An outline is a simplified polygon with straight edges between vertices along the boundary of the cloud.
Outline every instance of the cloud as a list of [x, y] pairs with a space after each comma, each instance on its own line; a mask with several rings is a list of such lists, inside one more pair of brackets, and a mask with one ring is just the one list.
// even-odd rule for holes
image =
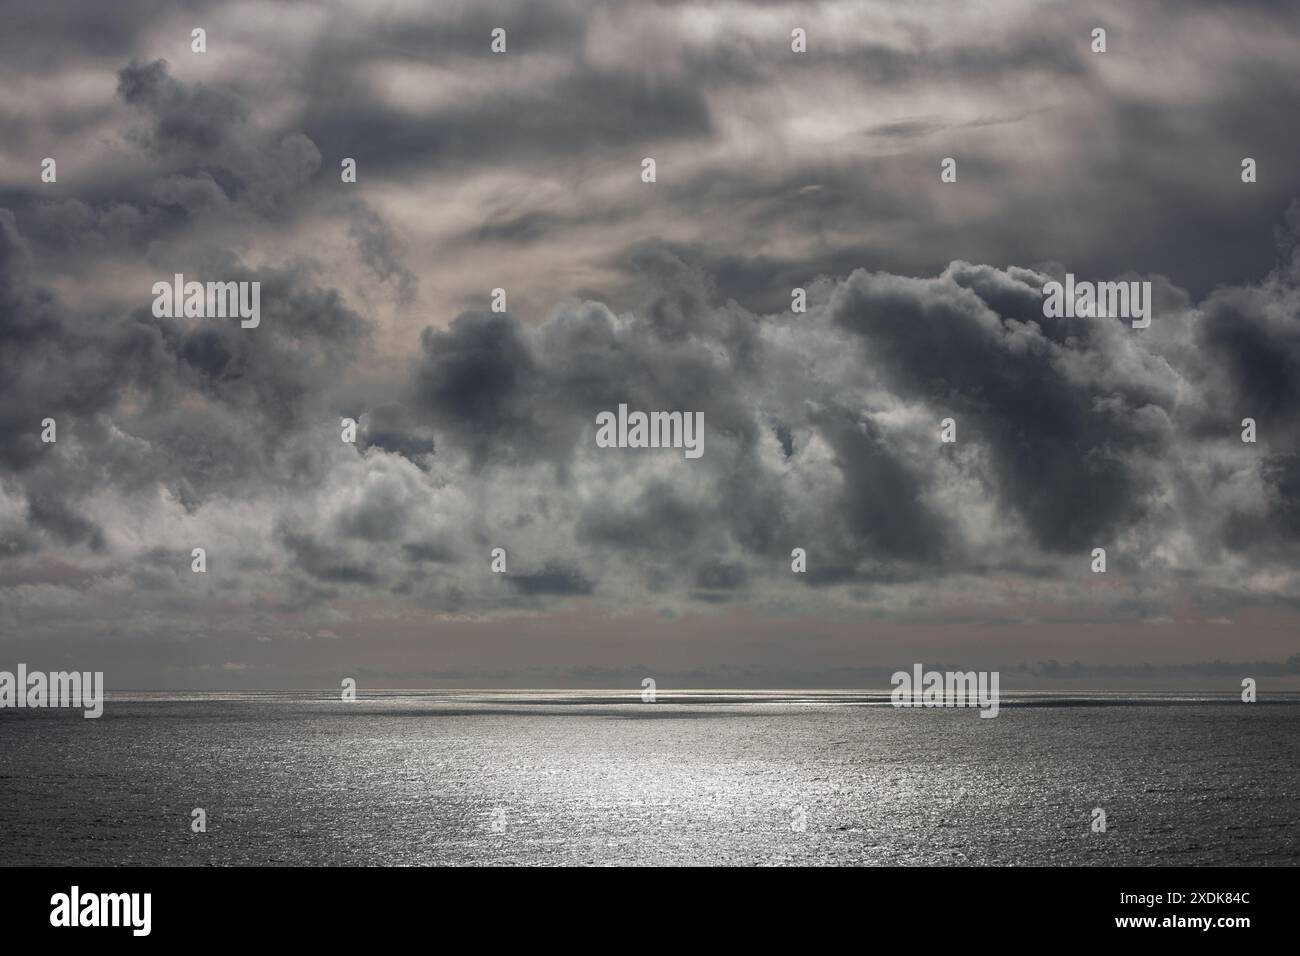
[[[19, 43], [0, 39], [0, 79], [16, 91], [0, 123], [0, 574], [6, 625], [46, 635], [114, 628], [160, 634], [352, 632], [336, 614], [530, 616], [589, 606], [657, 613], [870, 614], [876, 619], [1149, 619], [1298, 605], [1300, 343], [1293, 122], [1295, 38], [1276, 7], [1252, 3], [1238, 15], [1106, 7], [1111, 52], [1092, 55], [1083, 13], [1044, 21], [1029, 4], [954, 13], [941, 24], [888, 4], [608, 6], [553, 3], [285, 11], [260, 4], [232, 11], [133, 3], [110, 23], [88, 8], [73, 21], [60, 3]], [[1114, 320], [1044, 319], [1040, 286], [1062, 273], [1152, 281], [1157, 315], [1147, 331]], [[149, 287], [181, 271], [188, 278], [262, 282], [262, 325], [153, 317]], [[706, 453], [595, 447], [595, 415], [618, 407], [704, 413]], [[212, 53], [191, 56], [184, 38], [201, 12]], [[59, 182], [39, 183], [32, 157], [58, 155]], [[809, 54], [788, 51], [792, 23], [808, 28]], [[506, 26], [511, 52], [491, 55], [487, 31]], [[1108, 576], [1087, 572], [1092, 547], [1108, 549]], [[211, 555], [206, 579], [187, 570], [194, 546]], [[1244, 155], [1259, 159], [1260, 182], [1239, 181]], [[507, 548], [511, 572], [490, 572], [491, 548]], [[943, 156], [958, 158], [958, 183], [938, 181]], [[508, 289], [510, 312], [485, 310], [496, 287]], [[658, 159], [659, 182], [639, 182], [642, 157]], [[808, 290], [808, 313], [789, 313], [793, 288]], [[957, 445], [937, 441], [945, 417], [957, 421]], [[1239, 441], [1244, 417], [1258, 421], [1259, 443]], [[43, 418], [58, 420], [58, 443], [39, 441]], [[342, 158], [358, 159], [358, 182], [340, 181]], [[356, 445], [339, 441], [342, 418], [358, 422]], [[793, 548], [807, 549], [808, 573], [790, 572]], [[63, 37], [76, 22], [85, 48]]]
[[[1212, 581], [1221, 611], [1268, 579], [1276, 597], [1294, 597], [1297, 473], [1287, 351], [1297, 352], [1294, 271], [1282, 266], [1259, 286], [1221, 290], [1138, 331], [1114, 319], [1045, 319], [1041, 313], [1042, 272], [955, 263], [925, 280], [862, 270], [814, 288], [807, 315], [758, 315], [716, 297], [706, 274], [669, 247], [642, 246], [635, 262], [651, 297], [624, 315], [592, 302], [559, 307], [541, 324], [526, 325], [507, 313], [465, 312], [444, 330], [426, 328], [397, 398], [362, 412], [358, 445], [344, 445], [328, 416], [332, 378], [365, 361], [365, 323], [332, 292], [305, 285], [302, 275], [262, 272], [266, 315], [255, 333], [230, 322], [121, 316], [80, 347], [57, 318], [60, 304], [25, 279], [21, 240], [6, 220], [10, 296], [23, 289], [51, 318], [5, 326], [19, 350], [42, 355], [53, 336], [70, 348], [139, 354], [139, 375], [107, 376], [88, 398], [77, 394], [96, 379], [49, 374], [27, 404], [23, 423], [55, 413], [78, 458], [100, 463], [93, 482], [69, 479], [56, 447], [22, 442], [8, 464], [24, 482], [27, 522], [62, 553], [160, 554], [178, 543], [89, 519], [163, 492], [204, 525], [219, 521], [233, 495], [261, 513], [262, 538], [248, 549], [284, 570], [237, 577], [232, 586], [289, 594], [314, 580], [322, 600], [374, 590], [489, 612], [586, 597], [609, 603], [753, 602], [801, 607], [826, 588], [902, 613], [927, 580], [986, 580], [997, 593], [1015, 566], [1059, 581], [1063, 600], [1086, 589], [1089, 551], [1106, 546], [1113, 568], [1143, 579], [1144, 603], [1183, 594], [1190, 580]], [[704, 412], [706, 455], [692, 462], [669, 450], [602, 450], [593, 443], [595, 415], [623, 403], [641, 409]], [[1236, 421], [1214, 411], [1222, 403], [1253, 412], [1265, 441], [1258, 447], [1240, 443]], [[505, 592], [486, 570], [486, 551], [500, 545], [512, 554]], [[1258, 381], [1240, 371], [1261, 348], [1270, 356]], [[954, 417], [960, 442], [941, 445], [937, 424]], [[794, 546], [810, 554], [807, 577], [789, 571]], [[1102, 600], [1118, 610], [1132, 599], [1122, 590]], [[286, 480], [299, 497], [282, 499]]]

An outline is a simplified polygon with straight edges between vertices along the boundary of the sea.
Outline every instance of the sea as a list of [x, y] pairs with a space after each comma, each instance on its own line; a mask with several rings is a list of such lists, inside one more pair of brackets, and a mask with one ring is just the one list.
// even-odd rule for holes
[[819, 691], [702, 691], [642, 701], [638, 692], [564, 691], [392, 692], [346, 702], [326, 693], [110, 694], [99, 720], [68, 710], [0, 710], [0, 865], [457, 865], [830, 865], [923, 866], [1084, 865], [1295, 865], [1300, 862], [1300, 697], [1292, 695], [1245, 704], [1235, 697], [1178, 694], [1004, 694], [997, 718], [980, 718], [978, 709], [894, 709], [883, 695]]

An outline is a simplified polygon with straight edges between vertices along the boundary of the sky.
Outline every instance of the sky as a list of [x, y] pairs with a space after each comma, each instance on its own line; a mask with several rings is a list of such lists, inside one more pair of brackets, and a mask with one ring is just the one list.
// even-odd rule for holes
[[[1081, 686], [1300, 687], [1300, 126], [1300, 12], [1294, 3], [440, 2], [340, 3], [0, 3], [0, 664], [103, 671], [109, 688], [231, 688], [452, 686], [739, 687], [879, 687], [911, 664], [1002, 669], [1005, 687]], [[1045, 316], [1042, 286], [1069, 273], [1081, 280], [1150, 282], [1152, 322]], [[619, 408], [703, 413], [705, 451], [597, 447], [596, 415]], [[154, 282], [186, 280], [260, 282], [261, 322], [154, 314]]]

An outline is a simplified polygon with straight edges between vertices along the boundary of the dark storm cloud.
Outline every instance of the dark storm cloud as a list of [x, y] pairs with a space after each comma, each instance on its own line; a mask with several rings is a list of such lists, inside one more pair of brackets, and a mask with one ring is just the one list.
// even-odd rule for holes
[[[189, 162], [198, 152], [218, 161], [212, 172], [166, 173], [151, 182], [148, 199], [106, 200], [96, 208], [77, 198], [44, 201], [25, 195], [17, 204], [38, 240], [37, 256], [10, 210], [0, 210], [0, 333], [6, 390], [0, 421], [15, 438], [0, 453], [28, 489], [27, 520], [59, 542], [103, 550], [104, 533], [76, 502], [100, 484], [135, 493], [163, 487], [190, 513], [213, 495], [227, 495], [279, 468], [290, 481], [310, 460], [271, 462], [285, 432], [298, 427], [306, 414], [318, 412], [327, 380], [366, 349], [366, 322], [332, 290], [317, 287], [306, 265], [249, 271], [230, 250], [198, 257], [224, 272], [223, 280], [261, 282], [263, 330], [256, 342], [231, 320], [157, 319], [150, 313], [149, 280], [141, 280], [132, 310], [112, 301], [91, 309], [71, 308], [40, 284], [39, 263], [74, 272], [76, 257], [110, 256], [180, 234], [200, 219], [212, 226], [212, 209], [223, 206], [220, 216], [243, 207], [261, 216], [302, 182], [313, 148], [300, 137], [265, 137], [246, 128], [247, 112], [236, 95], [172, 80], [164, 62], [132, 63], [119, 73], [118, 93], [151, 118], [148, 135], [135, 141], [152, 153]], [[30, 426], [48, 417], [56, 420], [60, 444], [44, 445]], [[193, 254], [171, 253], [167, 267], [192, 273]], [[269, 177], [261, 174], [272, 166], [283, 171]], [[202, 399], [177, 406], [187, 395]]]
[[22, 469], [34, 465], [48, 451], [30, 426], [47, 417], [66, 415], [90, 418], [113, 404], [122, 390], [146, 378], [156, 367], [156, 354], [147, 334], [125, 322], [75, 321], [64, 312], [57, 300], [34, 280], [32, 257], [10, 211], [0, 209], [0, 370], [6, 386], [0, 409], [4, 431], [15, 439], [0, 443], [0, 458], [9, 468]]
[[[593, 65], [583, 51], [586, 26], [592, 11], [582, 4], [553, 3], [533, 5], [473, 3], [445, 11], [443, 18], [411, 14], [377, 22], [366, 34], [329, 35], [313, 48], [302, 78], [311, 98], [299, 121], [303, 130], [329, 156], [358, 155], [370, 170], [401, 173], [416, 165], [426, 169], [498, 162], [515, 164], [556, 159], [606, 149], [621, 150], [644, 140], [707, 135], [711, 127], [707, 105], [694, 77], [648, 77], [615, 68]], [[393, 61], [456, 69], [486, 55], [488, 64], [506, 71], [513, 61], [563, 55], [570, 67], [540, 83], [507, 93], [495, 89], [490, 76], [473, 102], [448, 104], [426, 115], [397, 108], [375, 93], [365, 77], [370, 66]], [[509, 54], [495, 56], [488, 51], [493, 29], [506, 29]]]
[[680, 497], [670, 483], [656, 480], [647, 484], [632, 501], [621, 504], [599, 496], [583, 513], [577, 531], [580, 540], [599, 548], [608, 548], [621, 552], [679, 553], [689, 548], [698, 536], [707, 516], [690, 502]]
[[421, 466], [435, 451], [436, 441], [432, 426], [423, 420], [410, 408], [399, 403], [390, 403], [373, 408], [364, 415], [358, 425], [357, 447], [362, 451], [372, 446], [401, 455]]
[[399, 242], [390, 226], [374, 210], [358, 200], [350, 208], [349, 234], [356, 244], [361, 260], [379, 282], [389, 285], [398, 303], [405, 307], [414, 303], [418, 288], [418, 281], [414, 273], [402, 263]]
[[404, 553], [410, 561], [418, 563], [444, 563], [454, 561], [457, 554], [450, 548], [438, 543], [409, 543], [402, 546]]
[[[96, 207], [78, 198], [41, 202], [25, 211], [24, 223], [32, 240], [49, 248], [81, 254], [121, 253], [123, 249], [142, 250], [149, 240], [171, 229], [182, 228], [185, 218], [165, 200], [160, 205], [152, 207], [113, 201]], [[170, 187], [163, 187], [164, 196]]]
[[943, 521], [920, 503], [920, 493], [926, 481], [923, 473], [911, 469], [891, 450], [879, 427], [842, 409], [834, 409], [814, 415], [811, 421], [833, 450], [836, 464], [847, 488], [836, 509], [849, 539], [850, 550], [905, 560], [934, 560], [939, 557], [944, 535]]
[[[23, 563], [11, 604], [51, 630], [102, 612], [66, 609], [129, 585], [143, 595], [136, 623], [162, 629], [149, 604], [215, 622], [227, 599], [258, 609], [249, 630], [286, 613], [340, 614], [346, 600], [465, 614], [579, 605], [869, 607], [881, 615], [914, 613], [950, 587], [959, 601], [1004, 600], [1009, 581], [1043, 589], [1047, 605], [1081, 600], [1096, 613], [1158, 618], [1192, 590], [1207, 611], [1295, 600], [1300, 549], [1300, 340], [1294, 259], [1293, 226], [1278, 228], [1300, 188], [1293, 106], [1300, 92], [1282, 9], [1254, 3], [1233, 17], [1107, 6], [1101, 12], [1009, 6], [940, 22], [894, 5], [712, 7], [629, 4], [447, 4], [420, 10], [250, 7], [246, 30], [220, 5], [55, 6], [21, 31], [0, 30], [0, 77], [22, 91], [0, 110], [0, 565]], [[1086, 278], [1151, 277], [1158, 300], [1152, 327], [1043, 317], [1041, 283], [1068, 270]], [[262, 325], [152, 316], [149, 285], [172, 276], [262, 282]], [[595, 415], [618, 407], [703, 413], [705, 454], [595, 447]], [[1117, 585], [1107, 592], [1085, 573], [1091, 548], [1106, 546]], [[208, 547], [212, 576], [196, 583], [187, 565], [191, 547]], [[484, 294], [509, 284], [511, 313], [481, 311]], [[1110, 29], [1110, 53], [1087, 50], [1093, 18]], [[208, 27], [210, 54], [188, 54], [190, 25]], [[789, 28], [807, 21], [809, 54], [789, 52]], [[38, 183], [38, 161], [58, 154], [59, 182]], [[509, 54], [487, 52], [492, 27], [509, 30]], [[937, 181], [943, 156], [959, 159], [958, 183]], [[639, 182], [641, 156], [658, 158], [659, 181]], [[1245, 416], [1259, 420], [1259, 445], [1238, 440]], [[1259, 183], [1239, 181], [1245, 155], [1260, 160]], [[958, 444], [939, 445], [942, 418], [957, 420]], [[494, 547], [511, 555], [506, 576], [488, 570]], [[342, 157], [358, 159], [358, 183], [340, 182]], [[58, 419], [59, 443], [39, 441], [44, 417]], [[808, 290], [808, 313], [789, 313], [793, 288]], [[357, 421], [356, 445], [339, 441], [342, 418]], [[74, 568], [54, 585], [41, 559]], [[807, 550], [807, 574], [791, 572], [792, 549]]]
[[[177, 80], [166, 60], [133, 61], [116, 72], [116, 95], [124, 107], [121, 135], [129, 151], [78, 178], [75, 196], [58, 196], [62, 190], [17, 192], [8, 199], [25, 236], [51, 274], [132, 254], [174, 271], [240, 267], [238, 252], [248, 242], [250, 223], [278, 223], [311, 211], [312, 180], [322, 163], [316, 145], [296, 130], [264, 128], [250, 121], [250, 104], [242, 94], [226, 88]], [[414, 295], [414, 280], [408, 269], [392, 259], [400, 244], [361, 199], [340, 201], [331, 197], [330, 203], [350, 225], [362, 261], [402, 299]]]
[[72, 511], [65, 502], [54, 495], [41, 490], [36, 490], [28, 495], [29, 520], [65, 544], [84, 544], [93, 551], [101, 551], [105, 545], [101, 529], [88, 519]]
[[872, 86], [896, 87], [939, 79], [959, 83], [982, 83], [1010, 77], [1019, 78], [1040, 73], [1078, 78], [1086, 75], [1089, 69], [1087, 46], [1078, 42], [1073, 34], [1058, 30], [1051, 31], [1030, 23], [1016, 26], [1007, 31], [988, 31], [977, 45], [952, 44], [937, 48], [927, 46], [905, 49], [870, 41], [831, 53], [832, 62], [839, 68], [856, 72]]
[[590, 594], [593, 589], [592, 582], [577, 568], [551, 563], [540, 571], [516, 573], [507, 578], [512, 587], [527, 595], [556, 595], [573, 596]]
[[381, 579], [376, 569], [364, 560], [357, 560], [352, 553], [322, 541], [314, 534], [285, 527], [278, 529], [279, 536], [299, 567], [320, 581], [336, 584], [380, 585]]
[[[267, 289], [280, 299], [270, 305], [267, 332], [255, 343], [231, 320], [168, 321], [141, 312], [131, 315], [73, 315], [53, 297], [30, 283], [25, 252], [7, 211], [0, 211], [0, 263], [8, 276], [0, 302], [0, 366], [5, 384], [0, 423], [10, 440], [0, 445], [4, 470], [25, 489], [27, 521], [59, 543], [103, 551], [106, 537], [83, 500], [98, 489], [113, 488], [134, 495], [163, 487], [191, 512], [212, 496], [224, 497], [250, 485], [260, 493], [269, 472], [288, 482], [311, 457], [277, 463], [283, 436], [300, 426], [308, 409], [318, 406], [327, 375], [352, 358], [362, 332], [361, 320], [328, 294], [311, 289], [292, 276], [268, 276]], [[58, 443], [46, 444], [39, 440], [46, 418], [55, 421]], [[190, 408], [170, 407], [186, 395], [206, 399]], [[9, 540], [29, 543], [31, 537], [20, 533]]]
[[246, 121], [248, 112], [241, 98], [227, 90], [210, 88], [202, 85], [186, 86], [171, 78], [165, 61], [157, 60], [146, 63], [132, 62], [119, 73], [118, 93], [126, 103], [146, 109], [152, 114], [154, 122], [149, 136], [143, 140], [148, 147], [161, 153], [188, 150], [212, 151], [223, 145], [228, 128]]
[[321, 153], [311, 139], [298, 132], [281, 134], [256, 130], [249, 125], [249, 107], [244, 98], [235, 92], [198, 83], [186, 84], [172, 77], [165, 59], [143, 63], [134, 61], [118, 73], [118, 93], [124, 102], [148, 116], [148, 126], [131, 133], [148, 150], [169, 161], [199, 164], [203, 167], [185, 175], [174, 174], [154, 196], [165, 205], [178, 205], [192, 213], [226, 199], [248, 206], [260, 214], [272, 214], [316, 173], [321, 163]]
[[[1096, 338], [1097, 320], [1042, 320], [1041, 288], [992, 273], [954, 263], [944, 281], [911, 281], [857, 274], [847, 282], [834, 306], [835, 320], [861, 337], [892, 387], [948, 411], [991, 446], [1006, 507], [1022, 512], [1043, 547], [1075, 552], [1136, 518], [1150, 489], [1143, 468], [1127, 454], [1160, 439], [1143, 420], [1112, 413], [1104, 402], [1118, 402], [1127, 411], [1171, 402], [1152, 382], [1137, 378], [1122, 382], [1073, 383], [1061, 373], [1062, 348], [1039, 333], [1038, 326], [1069, 336], [1067, 350], [1105, 352], [1108, 341]], [[918, 525], [915, 515], [899, 523], [901, 535]], [[1032, 330], [1020, 324], [1036, 310], [1038, 322]], [[974, 295], [965, 294], [961, 278], [966, 278]], [[997, 303], [1012, 314], [999, 315]], [[915, 482], [900, 482], [896, 491]]]
[[[330, 74], [329, 63], [359, 61], [371, 57], [395, 54], [423, 61], [440, 61], [487, 50], [494, 28], [506, 29], [509, 48], [521, 53], [553, 52], [578, 53], [583, 35], [583, 28], [590, 11], [584, 3], [560, 3], [520, 5], [510, 0], [475, 0], [469, 3], [447, 4], [442, 11], [410, 11], [377, 21], [362, 35], [331, 35], [316, 51], [316, 66]], [[429, 15], [441, 12], [443, 16]]]
[[[77, 61], [87, 58], [122, 58], [132, 54], [139, 36], [160, 19], [160, 15], [178, 7], [174, 0], [123, 0], [110, 6], [83, 3], [79, 0], [46, 0], [37, 12], [19, 0], [8, 0], [0, 5], [0, 22], [6, 27], [0, 31], [0, 56], [5, 62], [19, 64], [28, 69], [40, 69], [65, 60]], [[187, 1], [183, 8], [197, 13], [206, 5]]]
[[730, 591], [746, 587], [750, 579], [748, 571], [743, 565], [720, 562], [711, 562], [703, 565], [697, 572], [694, 583], [696, 588], [712, 591]]
[[1212, 296], [1204, 312], [1200, 340], [1202, 345], [1221, 359], [1223, 369], [1230, 378], [1230, 387], [1244, 407], [1272, 417], [1295, 420], [1300, 414], [1300, 327], [1294, 314], [1278, 307], [1279, 303], [1263, 289], [1225, 290]]
[[[659, 198], [682, 216], [762, 231], [770, 240], [761, 254], [731, 240], [721, 249], [695, 243], [714, 263], [717, 282], [750, 308], [773, 309], [793, 279], [846, 274], [859, 266], [930, 275], [955, 257], [995, 263], [1060, 260], [1083, 272], [1159, 271], [1200, 295], [1219, 283], [1259, 279], [1277, 211], [1300, 187], [1291, 157], [1298, 147], [1288, 111], [1300, 90], [1291, 59], [1270, 48], [1246, 71], [1226, 69], [1224, 46], [1278, 34], [1287, 21], [1285, 5], [1253, 4], [1216, 33], [1184, 6], [1141, 12], [1116, 3], [1088, 12], [1057, 8], [1049, 22], [1009, 4], [976, 33], [889, 8], [851, 10], [759, 7], [769, 18], [710, 29], [687, 22], [688, 8], [552, 3], [527, 6], [467, 4], [381, 13], [326, 9], [295, 70], [275, 70], [274, 91], [301, 101], [290, 122], [300, 137], [262, 143], [260, 163], [229, 144], [253, 135], [244, 120], [263, 87], [251, 68], [218, 82], [183, 84], [142, 48], [153, 8], [143, 4], [104, 34], [120, 37], [122, 56], [138, 57], [120, 74], [121, 95], [153, 119], [144, 134], [153, 145], [215, 165], [214, 182], [230, 196], [259, 184], [262, 205], [274, 208], [284, 191], [277, 176], [296, 184], [323, 157], [358, 156], [366, 175], [407, 178], [444, 167], [498, 169], [543, 179], [610, 152], [620, 157], [643, 143], [680, 140], [658, 158], [667, 165], [719, 147], [726, 134], [755, 113], [745, 152], [675, 176]], [[805, 96], [852, 80], [864, 101], [888, 96], [890, 118], [861, 124], [844, 89], [843, 135], [896, 141], [904, 149], [835, 151], [843, 158], [829, 164], [778, 128], [763, 128], [764, 104], [788, 99], [791, 117], [824, 104]], [[598, 203], [583, 209], [530, 209], [470, 232], [466, 241], [536, 242], [573, 235]], [[1004, 197], [999, 208], [953, 218], [915, 188], [918, 175], [933, 180], [939, 156], [957, 156], [965, 183]], [[472, 75], [471, 90], [414, 108], [374, 82], [371, 70], [396, 61], [443, 72], [411, 75], [404, 86], [436, 88], [442, 75]], [[1127, 74], [1137, 49], [1148, 62], [1203, 63], [1195, 95], [1175, 100], [1161, 85], [1132, 83]], [[372, 268], [408, 276], [369, 215], [350, 226]], [[927, 104], [954, 90], [959, 94], [950, 111], [920, 116], [893, 108], [910, 97]], [[1242, 155], [1256, 155], [1266, 173], [1244, 194], [1235, 170]], [[809, 27], [810, 53], [790, 55], [786, 19]], [[1092, 54], [1088, 34], [1098, 23], [1110, 29], [1110, 53]], [[510, 54], [486, 53], [491, 29], [509, 30]], [[197, 6], [193, 16], [214, 21], [214, 49], [220, 49], [220, 7]], [[1078, 198], [1067, 231], [1057, 230], [1063, 193]], [[889, 240], [862, 236], [863, 221], [877, 227], [898, 224]], [[642, 210], [606, 207], [605, 218], [626, 223]], [[37, 23], [30, 41], [51, 46], [56, 33]], [[93, 215], [109, 215], [105, 196], [91, 201]], [[963, 109], [962, 92], [984, 105], [974, 113]], [[273, 69], [274, 30], [264, 48]], [[119, 209], [115, 232], [130, 225]], [[1142, 230], [1115, 228], [1138, 220]]]
[[467, 313], [459, 316], [445, 333], [426, 328], [421, 339], [425, 360], [417, 375], [417, 392], [434, 416], [469, 450], [478, 463], [493, 458], [508, 461], [527, 460], [539, 452], [547, 437], [534, 417], [534, 362], [517, 324], [507, 314]]
[[708, 109], [697, 89], [677, 81], [657, 82], [610, 71], [588, 69], [576, 73], [544, 91], [529, 91], [478, 102], [471, 108], [447, 109], [432, 117], [415, 116], [355, 91], [342, 102], [323, 102], [303, 117], [303, 127], [328, 155], [352, 155], [356, 143], [383, 143], [383, 150], [364, 150], [361, 154], [372, 169], [399, 174], [416, 165], [434, 169], [494, 162], [562, 161], [567, 155], [587, 155], [596, 150], [622, 150], [641, 141], [702, 135], [709, 131]]
[[258, 425], [244, 438], [259, 448], [278, 440], [288, 431], [301, 427], [303, 415], [318, 415], [321, 398], [331, 376], [352, 363], [365, 346], [367, 331], [364, 319], [345, 305], [336, 291], [313, 286], [309, 277], [291, 272], [231, 271], [226, 274], [230, 281], [261, 281], [261, 323], [256, 336], [232, 319], [159, 319], [137, 313], [134, 321], [156, 335], [169, 368], [151, 388], [158, 393], [169, 387], [196, 392], [215, 403], [217, 408], [243, 415]]
[[[418, 401], [480, 466], [488, 462], [525, 463], [540, 459], [562, 462], [571, 457], [574, 445], [596, 412], [627, 402], [646, 408], [695, 407], [712, 416], [725, 436], [750, 444], [756, 434], [737, 393], [725, 386], [725, 379], [752, 362], [757, 323], [754, 315], [709, 307], [703, 276], [663, 250], [643, 250], [633, 265], [657, 291], [644, 306], [642, 322], [626, 323], [595, 302], [564, 311], [534, 332], [507, 313], [464, 313], [445, 332], [426, 328], [421, 339], [423, 354], [415, 372]], [[699, 348], [701, 336], [717, 341], [720, 351]]]
[[[1041, 272], [953, 263], [938, 279], [915, 279], [860, 271], [839, 284], [800, 322], [803, 341], [732, 304], [718, 304], [708, 279], [674, 250], [647, 247], [638, 251], [638, 267], [656, 293], [631, 316], [618, 317], [592, 304], [561, 310], [533, 329], [504, 314], [463, 314], [447, 332], [426, 331], [415, 374], [420, 400], [448, 439], [439, 447], [449, 463], [463, 460], [491, 481], [539, 460], [559, 466], [559, 494], [583, 503], [572, 519], [581, 554], [638, 555], [646, 587], [663, 588], [666, 573], [705, 602], [782, 571], [791, 545], [814, 542], [817, 556], [806, 583], [908, 584], [928, 574], [989, 573], [978, 542], [961, 529], [951, 481], [998, 502], [999, 511], [1024, 524], [1029, 546], [1050, 554], [1082, 556], [1101, 542], [1111, 548], [1114, 567], [1133, 572], [1142, 563], [1115, 543], [1118, 536], [1160, 534], [1153, 526], [1171, 519], [1159, 461], [1237, 441], [1236, 427], [1206, 439], [1197, 395], [1216, 359], [1169, 368], [1184, 332], [1216, 353], [1235, 347], [1215, 339], [1218, 294], [1203, 313], [1145, 338], [1118, 320], [1048, 320], [1042, 316]], [[695, 481], [647, 477], [625, 497], [611, 488], [573, 486], [571, 477], [600, 461], [589, 447], [594, 413], [622, 402], [634, 408], [704, 407], [709, 451], [699, 465], [708, 483], [702, 498]], [[979, 459], [949, 458], [953, 472], [940, 482], [933, 455], [918, 455], [915, 435], [890, 424], [870, 407], [872, 382], [922, 410], [927, 443], [942, 417], [953, 416]], [[1271, 493], [1275, 519], [1294, 515], [1295, 485], [1289, 456], [1239, 459]], [[1288, 333], [1296, 314], [1276, 311], [1295, 279], [1283, 271], [1258, 290], [1284, 331], [1277, 348], [1297, 350]], [[815, 490], [780, 472], [798, 467], [819, 445], [834, 482]], [[1221, 543], [1271, 561], [1278, 556], [1239, 533], [1226, 533]], [[841, 373], [815, 364], [818, 351], [857, 358]], [[1190, 512], [1176, 519], [1200, 536], [1221, 533]], [[628, 451], [625, 468], [651, 467], [644, 454]], [[1199, 500], [1218, 492], [1213, 476]]]

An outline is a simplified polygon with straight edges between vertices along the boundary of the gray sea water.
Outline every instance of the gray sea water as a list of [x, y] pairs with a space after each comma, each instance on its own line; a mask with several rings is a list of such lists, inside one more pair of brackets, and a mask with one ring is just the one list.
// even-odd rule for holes
[[[876, 697], [827, 693], [702, 694], [642, 704], [635, 693], [394, 693], [349, 704], [312, 694], [111, 696], [100, 720], [84, 720], [78, 711], [0, 711], [0, 864], [337, 864], [1094, 864], [1300, 864], [1300, 699], [1256, 703], [1177, 696], [1006, 697], [997, 719], [979, 719], [977, 710], [893, 709]], [[206, 810], [207, 833], [191, 832], [192, 809]], [[1106, 811], [1106, 832], [1092, 832], [1093, 808]]]

